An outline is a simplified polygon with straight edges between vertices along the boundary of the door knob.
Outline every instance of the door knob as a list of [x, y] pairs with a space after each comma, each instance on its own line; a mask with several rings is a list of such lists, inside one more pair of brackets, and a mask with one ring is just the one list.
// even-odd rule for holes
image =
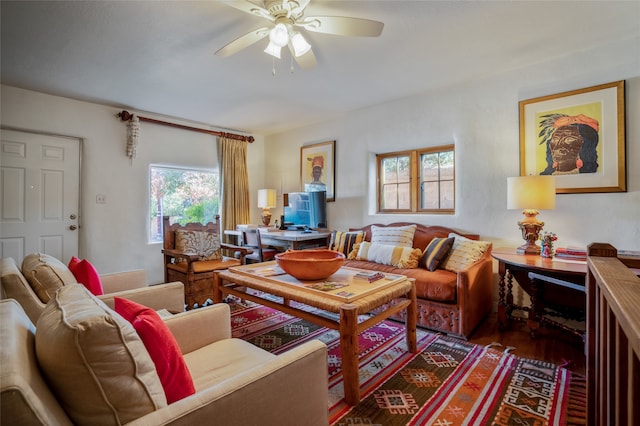
[[69, 228], [71, 230], [76, 230], [77, 228], [77, 226], [75, 225], [70, 225]]
[[78, 217], [74, 214], [71, 214], [69, 218], [72, 220], [74, 220]]

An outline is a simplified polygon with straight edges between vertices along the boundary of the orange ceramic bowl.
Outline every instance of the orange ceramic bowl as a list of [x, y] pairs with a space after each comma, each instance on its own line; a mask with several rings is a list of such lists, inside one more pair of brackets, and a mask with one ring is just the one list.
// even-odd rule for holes
[[345, 262], [345, 256], [342, 252], [337, 252], [326, 249], [309, 249], [305, 250], [289, 250], [283, 253], [280, 253], [275, 256], [277, 264], [288, 274], [300, 280], [321, 280], [330, 276], [338, 270]]

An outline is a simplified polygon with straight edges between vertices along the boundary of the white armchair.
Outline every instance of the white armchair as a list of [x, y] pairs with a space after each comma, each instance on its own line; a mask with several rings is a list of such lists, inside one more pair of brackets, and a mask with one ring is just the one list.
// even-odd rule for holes
[[[233, 426], [268, 425], [290, 426], [307, 425], [328, 425], [327, 348], [321, 341], [313, 340], [277, 356], [240, 339], [231, 338], [229, 305], [219, 304], [182, 313], [164, 319], [177, 341], [194, 382], [196, 393], [168, 405], [160, 404], [138, 417], [123, 423], [131, 425], [184, 425], [199, 424]], [[42, 372], [38, 367], [41, 351], [46, 350], [37, 341], [36, 330], [20, 306], [13, 300], [1, 300], [0, 305], [1, 340], [0, 411], [2, 421], [12, 419], [22, 424], [73, 424], [69, 413], [75, 409], [64, 395], [56, 394], [56, 389], [72, 389], [74, 399], [81, 395], [80, 404], [85, 415], [91, 415], [90, 409], [111, 413], [117, 409], [118, 392], [99, 392], [100, 398], [91, 397], [96, 392], [94, 385], [104, 379], [87, 372], [88, 379], [77, 376], [67, 377], [66, 370], [56, 378], [55, 387], [43, 379]], [[83, 350], [94, 354], [106, 348], [86, 346], [89, 339], [81, 336], [68, 343], [73, 348], [85, 342]], [[109, 377], [109, 383], [129, 383], [120, 376], [128, 371], [127, 366], [109, 365], [118, 378]], [[49, 336], [51, 312], [49, 307], [38, 323], [38, 328], [43, 327], [43, 336]], [[64, 310], [68, 311], [79, 305], [76, 297]], [[133, 354], [142, 362], [146, 354], [128, 351], [119, 351]], [[125, 320], [114, 318], [106, 322], [112, 327]], [[118, 316], [108, 308], [99, 308], [108, 316]], [[101, 345], [103, 339], [96, 339], [91, 344]], [[59, 380], [73, 381], [61, 387]], [[86, 304], [76, 309], [86, 313]], [[59, 360], [63, 370], [68, 360]], [[116, 335], [131, 333], [121, 329]], [[83, 384], [91, 384], [87, 389], [81, 388]], [[134, 346], [130, 343], [126, 346], [131, 350]], [[100, 323], [92, 321], [85, 324]]]

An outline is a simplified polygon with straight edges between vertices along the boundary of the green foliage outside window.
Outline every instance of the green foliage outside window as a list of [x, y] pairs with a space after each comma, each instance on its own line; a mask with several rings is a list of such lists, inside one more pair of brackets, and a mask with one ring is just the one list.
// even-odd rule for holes
[[162, 216], [170, 216], [172, 221], [182, 224], [193, 222], [206, 223], [214, 220], [219, 211], [219, 195], [218, 174], [214, 172], [192, 169], [184, 169], [168, 167], [151, 166], [150, 171], [150, 241], [162, 241]]

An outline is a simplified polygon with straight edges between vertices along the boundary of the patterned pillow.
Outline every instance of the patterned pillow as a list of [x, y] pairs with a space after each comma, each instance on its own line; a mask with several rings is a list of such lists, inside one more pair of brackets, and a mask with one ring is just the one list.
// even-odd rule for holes
[[200, 260], [217, 260], [222, 259], [220, 240], [218, 234], [213, 232], [195, 231], [189, 231], [179, 229], [175, 231], [175, 246], [176, 250], [187, 253], [194, 253], [200, 256]]
[[490, 242], [484, 241], [472, 240], [454, 233], [450, 233], [448, 237], [454, 237], [454, 242], [448, 257], [443, 261], [442, 268], [449, 271], [457, 273], [466, 268], [475, 262], [481, 257], [491, 244]]
[[376, 244], [364, 241], [355, 245], [348, 258], [354, 260], [362, 260], [369, 261], [381, 264], [389, 265], [400, 268], [416, 268], [422, 253], [420, 249], [414, 249], [410, 247], [405, 247], [381, 244]]
[[446, 256], [452, 248], [455, 238], [452, 237], [448, 238], [433, 238], [425, 249], [424, 253], [419, 262], [419, 266], [430, 271], [437, 269], [440, 263]]
[[329, 250], [341, 252], [347, 257], [352, 250], [354, 245], [363, 241], [365, 235], [363, 231], [352, 231], [348, 232], [338, 231], [332, 231], [331, 238], [329, 246]]
[[371, 226], [372, 237], [371, 238], [371, 243], [390, 245], [396, 246], [409, 247], [409, 248], [413, 247], [413, 239], [417, 225], [413, 224], [413, 225], [394, 227], [381, 227], [374, 225]]

